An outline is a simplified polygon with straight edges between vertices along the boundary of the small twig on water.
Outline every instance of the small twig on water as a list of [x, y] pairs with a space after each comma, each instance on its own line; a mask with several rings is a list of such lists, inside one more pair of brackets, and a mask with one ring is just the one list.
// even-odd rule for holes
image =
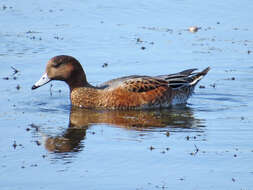
[[12, 66], [11, 67], [14, 71], [13, 75], [14, 75], [16, 74], [20, 71], [18, 70]]
[[195, 154], [199, 152], [199, 148], [194, 144], [195, 148]]
[[190, 155], [195, 155], [199, 152], [199, 148], [194, 144], [195, 148], [195, 152], [190, 153]]
[[37, 131], [39, 131], [39, 126], [32, 123], [28, 126], [32, 126], [30, 127], [33, 128]]

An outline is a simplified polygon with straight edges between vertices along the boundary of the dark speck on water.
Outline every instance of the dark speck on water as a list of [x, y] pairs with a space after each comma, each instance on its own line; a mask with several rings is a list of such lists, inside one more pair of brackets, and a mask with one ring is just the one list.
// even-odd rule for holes
[[108, 63], [106, 62], [104, 63], [103, 63], [102, 67], [104, 68], [108, 66]]
[[14, 141], [13, 146], [13, 147], [15, 150], [17, 146], [16, 141]]
[[143, 41], [139, 38], [137, 38], [136, 42], [138, 43], [142, 43]]
[[41, 144], [41, 142], [37, 140], [38, 141], [35, 141], [38, 146], [42, 145]]
[[63, 40], [64, 38], [63, 37], [55, 36], [54, 39], [59, 40]]
[[149, 146], [151, 147], [149, 148], [151, 151], [155, 149], [153, 146]]
[[7, 9], [7, 6], [3, 5], [2, 8], [3, 10]]

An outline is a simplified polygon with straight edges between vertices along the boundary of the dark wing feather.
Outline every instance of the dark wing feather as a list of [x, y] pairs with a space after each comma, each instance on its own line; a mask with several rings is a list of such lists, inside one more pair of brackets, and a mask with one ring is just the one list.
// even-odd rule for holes
[[210, 69], [209, 67], [200, 72], [193, 73], [193, 71], [198, 70], [196, 69], [191, 69], [185, 70], [179, 73], [168, 75], [163, 75], [157, 76], [157, 77], [167, 81], [169, 86], [173, 88], [180, 88], [184, 86], [195, 86], [202, 77], [207, 74], [207, 73]]

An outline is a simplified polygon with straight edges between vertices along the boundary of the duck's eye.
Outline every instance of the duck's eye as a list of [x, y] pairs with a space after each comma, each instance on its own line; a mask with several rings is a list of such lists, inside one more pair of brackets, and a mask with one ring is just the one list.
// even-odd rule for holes
[[53, 65], [53, 67], [57, 67], [56, 68], [60, 66], [62, 62], [54, 62]]

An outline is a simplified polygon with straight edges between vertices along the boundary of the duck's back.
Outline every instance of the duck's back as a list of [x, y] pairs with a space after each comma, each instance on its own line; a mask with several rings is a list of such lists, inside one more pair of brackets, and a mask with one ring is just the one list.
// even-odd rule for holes
[[[77, 104], [82, 107], [92, 107], [112, 109], [138, 109], [155, 108], [168, 107], [172, 105], [185, 103], [193, 91], [195, 86], [202, 77], [208, 72], [209, 67], [201, 72], [193, 73], [196, 69], [191, 69], [183, 71], [179, 73], [167, 75], [160, 75], [155, 77], [135, 75], [123, 77], [111, 80], [104, 83], [94, 89], [83, 89], [85, 95], [81, 95], [84, 99]], [[88, 105], [89, 101], [91, 103]]]

